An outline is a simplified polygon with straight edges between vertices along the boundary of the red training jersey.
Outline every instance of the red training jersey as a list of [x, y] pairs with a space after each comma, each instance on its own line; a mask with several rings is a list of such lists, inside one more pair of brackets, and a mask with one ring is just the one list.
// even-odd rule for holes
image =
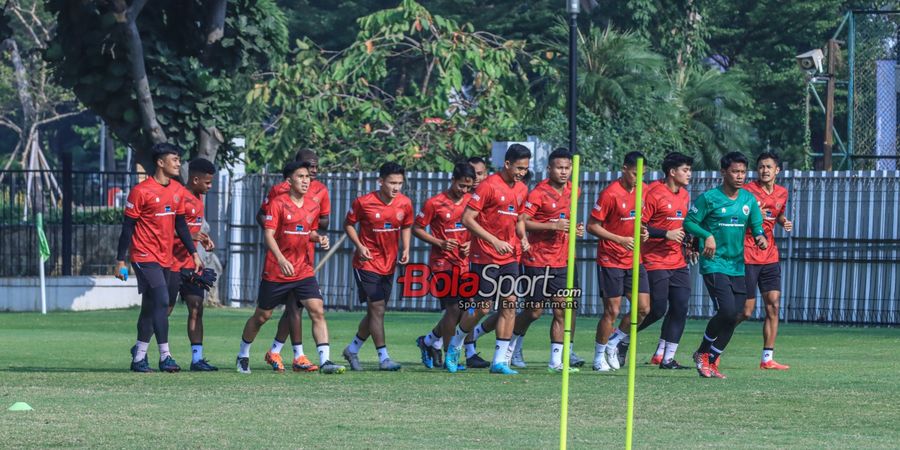
[[[201, 230], [204, 213], [204, 207], [203, 200], [195, 195], [183, 186], [181, 196], [183, 204], [184, 213], [188, 228], [192, 236]], [[174, 243], [172, 271], [178, 271], [182, 269], [196, 269], [193, 259], [181, 241], [176, 235]], [[195, 247], [199, 245], [198, 241], [194, 240]]]
[[[570, 218], [571, 182], [566, 183], [561, 194], [550, 185], [549, 179], [544, 179], [527, 196], [524, 213], [531, 217], [533, 221], [541, 223], [552, 223], [564, 219]], [[524, 256], [523, 265], [530, 267], [539, 267], [562, 268], [567, 266], [568, 244], [568, 233], [564, 231], [545, 230], [547, 231], [528, 231], [528, 238], [531, 248]]]
[[354, 253], [353, 268], [369, 271], [383, 275], [390, 275], [394, 273], [398, 258], [401, 229], [411, 227], [414, 217], [411, 200], [403, 194], [399, 194], [388, 204], [383, 202], [376, 191], [355, 199], [346, 217], [347, 222], [352, 225], [359, 223], [359, 238], [363, 246], [369, 249], [372, 259], [367, 261], [361, 261], [358, 252]]
[[175, 216], [184, 214], [182, 198], [183, 186], [172, 178], [167, 186], [160, 185], [153, 177], [149, 177], [134, 187], [129, 194], [124, 214], [137, 221], [130, 248], [131, 260], [138, 263], [155, 262], [164, 268], [171, 268], [173, 260], [173, 252], [175, 237]]
[[[591, 217], [599, 221], [603, 228], [616, 235], [626, 237], [633, 237], [636, 214], [635, 208], [636, 190], [626, 191], [622, 185], [620, 180], [616, 180], [601, 192], [600, 196], [591, 213]], [[627, 269], [632, 267], [633, 252], [610, 240], [602, 239], [599, 241], [596, 261], [601, 267]], [[644, 184], [643, 192], [647, 192], [647, 185]]]
[[309, 249], [315, 245], [310, 240], [310, 233], [316, 230], [315, 226], [319, 213], [318, 204], [305, 196], [301, 205], [297, 206], [288, 194], [283, 194], [269, 201], [264, 222], [265, 229], [275, 230], [274, 237], [280, 251], [293, 267], [294, 276], [287, 276], [283, 274], [276, 258], [271, 251], [267, 251], [262, 278], [267, 281], [276, 282], [287, 282], [299, 280], [314, 276], [313, 263]]
[[[642, 215], [642, 222], [651, 227], [668, 231], [682, 228], [690, 202], [690, 194], [686, 188], [682, 188], [676, 193], [671, 191], [663, 179], [650, 184], [644, 196], [645, 200]], [[641, 252], [642, 260], [647, 270], [671, 270], [683, 268], [687, 266], [681, 244], [664, 238], [653, 238], [641, 244]]]
[[519, 216], [524, 210], [524, 205], [528, 191], [526, 186], [521, 182], [515, 182], [512, 187], [504, 181], [500, 174], [494, 173], [481, 182], [469, 201], [467, 206], [479, 212], [476, 220], [486, 231], [502, 241], [508, 242], [514, 248], [513, 252], [505, 255], [499, 255], [491, 244], [475, 236], [472, 242], [470, 261], [477, 264], [496, 264], [501, 265], [518, 262], [520, 254], [520, 240], [516, 233], [516, 224]]
[[[326, 186], [318, 180], [311, 180], [307, 193], [304, 196], [304, 200], [311, 200], [318, 204], [320, 211], [319, 216], [326, 216], [330, 215], [330, 197]], [[283, 194], [288, 194], [290, 191], [290, 185], [288, 181], [284, 181], [273, 186], [270, 190], [263, 204], [263, 209], [265, 209], [266, 205], [273, 199]], [[316, 217], [316, 228], [318, 225], [319, 217]]]
[[788, 200], [788, 189], [775, 184], [771, 194], [765, 192], [760, 181], [756, 180], [746, 184], [742, 187], [755, 196], [763, 216], [763, 228], [768, 244], [767, 249], [762, 250], [757, 247], [753, 236], [748, 233], [745, 237], [745, 264], [770, 264], [779, 262], [779, 253], [774, 238], [774, 230], [777, 218], [785, 213]]
[[[445, 191], [426, 200], [422, 210], [416, 215], [415, 223], [422, 228], [430, 227], [431, 236], [441, 240], [455, 239], [460, 245], [469, 241], [470, 237], [469, 231], [462, 225], [462, 216], [471, 196], [467, 192], [458, 203], [453, 201]], [[432, 246], [429, 259], [429, 264], [431, 272], [450, 272], [454, 266], [464, 271], [468, 268], [468, 258], [463, 256], [459, 248], [449, 251], [445, 251], [438, 246]]]

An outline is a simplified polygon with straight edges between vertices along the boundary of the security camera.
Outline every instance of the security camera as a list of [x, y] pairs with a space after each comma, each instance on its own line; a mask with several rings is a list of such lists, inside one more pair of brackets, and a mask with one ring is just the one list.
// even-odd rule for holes
[[818, 49], [815, 49], [796, 56], [796, 59], [800, 69], [811, 75], [823, 72], [823, 66], [824, 54], [822, 50]]

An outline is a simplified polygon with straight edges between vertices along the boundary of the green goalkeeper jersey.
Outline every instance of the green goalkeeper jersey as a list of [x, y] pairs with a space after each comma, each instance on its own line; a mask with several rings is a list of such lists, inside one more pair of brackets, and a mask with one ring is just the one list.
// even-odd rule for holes
[[707, 237], [714, 236], [716, 243], [716, 251], [713, 258], [700, 257], [700, 274], [720, 273], [731, 276], [744, 276], [744, 238], [748, 222], [754, 236], [764, 235], [762, 226], [763, 220], [761, 212], [755, 197], [745, 190], [739, 189], [736, 199], [732, 200], [724, 194], [721, 186], [703, 193], [695, 200], [684, 223], [684, 230], [699, 238], [701, 253]]

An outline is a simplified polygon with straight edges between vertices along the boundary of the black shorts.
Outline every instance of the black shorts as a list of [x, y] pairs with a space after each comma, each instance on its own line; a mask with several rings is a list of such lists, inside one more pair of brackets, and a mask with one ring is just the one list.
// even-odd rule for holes
[[758, 287], [760, 293], [764, 293], [768, 292], [781, 290], [781, 267], [779, 263], [771, 263], [769, 264], [745, 264], [745, 271], [746, 291], [748, 299], [755, 299]]
[[512, 282], [507, 279], [498, 285], [497, 280], [504, 276], [512, 277], [513, 280], [520, 275], [520, 268], [518, 262], [513, 262], [502, 265], [492, 264], [482, 264], [470, 263], [470, 271], [476, 274], [479, 278], [478, 292], [474, 298], [477, 301], [487, 301], [494, 302], [497, 298], [498, 293], [503, 292], [503, 293], [512, 291]]
[[722, 302], [733, 304], [737, 302], [743, 303], [747, 296], [746, 291], [746, 282], [744, 276], [731, 276], [719, 273], [712, 273], [703, 275], [704, 283], [710, 296], [714, 301], [717, 311], [723, 307]]
[[360, 269], [354, 269], [355, 278], [357, 286], [359, 300], [362, 304], [368, 301], [376, 302], [389, 300], [392, 290], [394, 274], [383, 275], [373, 272]]
[[176, 278], [167, 268], [163, 268], [159, 263], [151, 262], [133, 262], [132, 266], [136, 275], [139, 294], [142, 294], [152, 289], [169, 289], [171, 278]]
[[[612, 298], [626, 296], [631, 296], [632, 288], [632, 277], [633, 269], [610, 268], [604, 267], [598, 265], [598, 273], [601, 291], [603, 298]], [[638, 293], [649, 293], [649, 286], [647, 272], [642, 264], [640, 267]]]
[[[429, 283], [435, 287], [431, 288], [433, 292], [442, 292], [446, 290], [447, 294], [442, 296], [435, 296], [439, 301], [442, 310], [449, 308], [455, 308], [459, 309], [459, 304], [462, 298], [458, 295], [451, 295], [450, 287], [446, 285], [452, 280], [452, 272], [446, 271], [440, 272], [433, 272], [429, 279]], [[440, 274], [439, 279], [437, 276]]]
[[286, 282], [277, 282], [262, 280], [260, 282], [257, 300], [257, 307], [264, 310], [270, 310], [280, 305], [286, 305], [288, 301], [295, 300], [299, 307], [301, 300], [316, 299], [322, 299], [323, 297], [315, 276], [299, 280]]
[[[529, 301], [542, 301], [551, 300], [557, 291], [566, 289], [567, 271], [567, 267], [557, 268], [533, 267], [524, 266], [524, 274], [534, 280], [538, 277], [542, 277], [548, 275], [549, 279], [542, 278], [538, 281], [536, 286], [532, 283], [532, 291], [533, 295], [525, 299]], [[578, 275], [576, 270], [573, 284], [573, 288], [577, 288], [579, 284]], [[549, 298], [546, 294], [550, 294]]]
[[668, 297], [668, 292], [669, 288], [684, 288], [691, 289], [690, 270], [686, 267], [669, 270], [665, 269], [661, 270], [652, 270], [647, 272], [650, 289], [651, 298], [655, 298], [659, 296]]
[[186, 296], [194, 296], [202, 298], [205, 296], [205, 290], [201, 287], [193, 283], [187, 282], [194, 270], [192, 269], [182, 269], [178, 272], [170, 272], [168, 283], [169, 297], [169, 305], [174, 307], [180, 294], [181, 299], [183, 302]]

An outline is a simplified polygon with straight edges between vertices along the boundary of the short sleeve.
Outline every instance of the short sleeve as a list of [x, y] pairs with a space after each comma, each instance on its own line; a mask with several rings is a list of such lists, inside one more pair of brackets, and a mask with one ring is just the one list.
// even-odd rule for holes
[[641, 222], [645, 224], [649, 223], [650, 219], [655, 213], [657, 210], [657, 205], [654, 197], [647, 195], [644, 199], [642, 211]]
[[320, 216], [329, 216], [331, 211], [330, 196], [327, 188], [323, 188], [323, 195], [321, 200], [319, 204], [320, 208]]
[[432, 199], [428, 199], [425, 203], [422, 210], [417, 214], [415, 220], [415, 224], [424, 229], [430, 224], [433, 218], [434, 214], [434, 203]]
[[472, 209], [481, 212], [486, 204], [490, 199], [493, 193], [493, 188], [488, 182], [481, 182], [475, 192], [470, 199], [467, 206]]
[[533, 218], [540, 209], [542, 205], [542, 200], [544, 196], [542, 194], [539, 190], [535, 189], [528, 194], [525, 204], [525, 207], [523, 213]]
[[359, 215], [362, 209], [361, 206], [360, 198], [356, 198], [353, 202], [350, 209], [348, 211], [346, 217], [346, 222], [350, 224], [356, 224], [359, 220]]
[[595, 219], [600, 222], [604, 222], [612, 208], [610, 200], [611, 196], [610, 196], [605, 189], [601, 194], [591, 212], [591, 217]]
[[127, 199], [124, 212], [125, 216], [135, 219], [140, 218], [142, 209], [144, 205], [142, 188], [138, 185], [133, 188], [130, 192]]
[[282, 206], [280, 202], [270, 202], [265, 209], [265, 216], [263, 222], [264, 228], [267, 229], [277, 230], [279, 227], [281, 219], [281, 214]]
[[412, 226], [414, 219], [414, 215], [415, 213], [413, 209], [412, 204], [409, 200], [404, 204], [403, 208], [405, 212], [401, 225], [402, 228], [408, 228]]

